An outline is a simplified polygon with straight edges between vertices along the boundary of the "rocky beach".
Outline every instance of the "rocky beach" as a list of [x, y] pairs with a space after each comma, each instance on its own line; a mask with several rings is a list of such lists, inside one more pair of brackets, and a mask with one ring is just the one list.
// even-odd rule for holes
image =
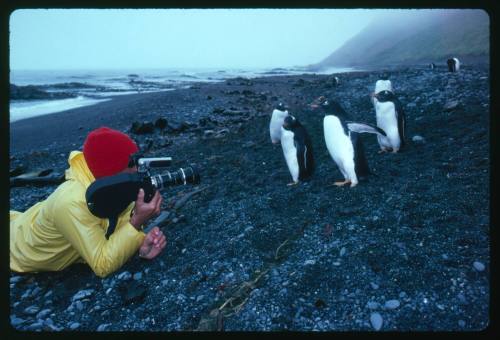
[[[76, 264], [64, 271], [27, 274], [10, 273], [10, 324], [18, 331], [373, 331], [479, 331], [490, 325], [490, 66], [467, 64], [457, 73], [449, 73], [443, 64], [432, 71], [420, 65], [335, 74], [341, 83], [335, 84], [332, 75], [312, 74], [229, 79], [218, 83], [195, 83], [189, 88], [171, 91], [126, 95], [94, 105], [17, 121], [10, 124], [10, 210], [23, 211], [52, 194], [67, 165], [68, 152], [80, 149], [88, 132], [103, 125], [123, 131], [135, 139], [146, 157], [170, 156], [174, 159], [169, 171], [194, 163], [200, 170], [201, 184], [166, 188], [162, 192], [166, 214], [158, 222], [167, 237], [167, 249], [151, 262], [135, 256], [114, 274], [99, 279], [86, 264]], [[373, 175], [353, 188], [331, 185], [342, 176], [324, 145], [322, 115], [309, 109], [308, 104], [321, 95], [337, 99], [356, 121], [375, 124], [375, 112], [369, 97], [381, 72], [388, 72], [396, 94], [405, 109], [407, 124], [407, 146], [398, 154], [380, 154], [375, 135], [362, 135], [365, 154]], [[292, 187], [285, 185], [291, 181], [281, 147], [270, 142], [269, 123], [274, 105], [281, 101], [287, 104], [290, 112], [304, 125], [312, 139], [316, 170], [311, 180]], [[15, 177], [34, 173], [51, 179], [38, 185], [12, 184]]]

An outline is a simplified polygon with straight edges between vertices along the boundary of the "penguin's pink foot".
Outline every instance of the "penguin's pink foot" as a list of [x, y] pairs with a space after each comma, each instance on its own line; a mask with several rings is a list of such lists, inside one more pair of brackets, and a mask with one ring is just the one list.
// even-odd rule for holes
[[347, 184], [349, 184], [352, 182], [349, 180], [345, 180], [341, 182], [339, 181], [335, 182], [334, 185], [337, 186], [343, 186]]
[[384, 153], [389, 152], [389, 149], [385, 148], [384, 148], [380, 150], [379, 149], [378, 154], [380, 154]]
[[355, 182], [351, 182], [350, 187], [352, 188], [354, 187], [359, 183]]
[[287, 186], [293, 186], [299, 184], [298, 180], [297, 182], [292, 182], [287, 184]]
[[398, 149], [394, 149], [393, 148], [392, 153], [396, 153], [400, 150]]

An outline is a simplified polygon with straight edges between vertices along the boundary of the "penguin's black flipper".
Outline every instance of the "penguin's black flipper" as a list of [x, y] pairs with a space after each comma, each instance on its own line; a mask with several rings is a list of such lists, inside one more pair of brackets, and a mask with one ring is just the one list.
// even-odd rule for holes
[[397, 117], [399, 136], [401, 141], [401, 146], [404, 146], [405, 142], [406, 130], [406, 119], [402, 104], [401, 103], [397, 98], [394, 99], [394, 103]]
[[371, 174], [367, 161], [365, 156], [364, 149], [361, 137], [358, 133], [354, 132], [350, 134], [350, 138], [354, 147], [354, 154], [355, 172], [358, 178], [363, 178]]
[[308, 152], [310, 151], [305, 144], [306, 143], [299, 143], [295, 141], [294, 140], [294, 144], [296, 148], [297, 152], [297, 160], [299, 168], [299, 180], [303, 180], [308, 177], [307, 176], [309, 173], [309, 169], [308, 158], [309, 160]]
[[350, 131], [358, 133], [369, 133], [378, 134], [383, 136], [387, 136], [384, 130], [376, 126], [370, 124], [353, 122], [347, 122], [347, 126]]

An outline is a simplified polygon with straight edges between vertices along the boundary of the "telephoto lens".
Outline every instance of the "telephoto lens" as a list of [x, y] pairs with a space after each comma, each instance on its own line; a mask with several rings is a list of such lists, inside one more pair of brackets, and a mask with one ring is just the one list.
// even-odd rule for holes
[[184, 168], [180, 168], [177, 170], [172, 172], [168, 171], [160, 175], [151, 176], [151, 180], [155, 188], [159, 190], [167, 186], [183, 185], [190, 184], [200, 184], [200, 178], [199, 173], [197, 169], [193, 164], [189, 166]]

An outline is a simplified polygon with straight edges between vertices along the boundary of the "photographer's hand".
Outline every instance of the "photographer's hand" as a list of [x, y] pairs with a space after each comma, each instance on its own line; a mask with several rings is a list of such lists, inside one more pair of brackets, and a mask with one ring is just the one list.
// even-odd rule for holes
[[139, 257], [147, 259], [153, 259], [165, 248], [166, 244], [166, 237], [156, 225], [146, 236], [142, 245], [139, 250]]
[[140, 188], [137, 198], [135, 202], [135, 207], [130, 222], [136, 229], [140, 230], [142, 225], [146, 223], [150, 219], [159, 215], [163, 199], [159, 191], [156, 191], [151, 201], [147, 203], [144, 200], [144, 190]]

